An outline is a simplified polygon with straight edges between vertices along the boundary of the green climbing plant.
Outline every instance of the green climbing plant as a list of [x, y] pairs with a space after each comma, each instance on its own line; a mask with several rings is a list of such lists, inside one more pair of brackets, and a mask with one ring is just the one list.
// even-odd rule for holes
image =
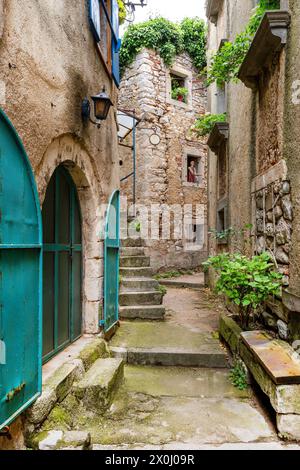
[[218, 52], [213, 55], [210, 66], [207, 70], [207, 84], [209, 85], [215, 82], [220, 86], [231, 81], [236, 81], [240, 67], [249, 49], [254, 36], [266, 11], [280, 8], [280, 0], [260, 0], [260, 1], [249, 21], [245, 29], [242, 33], [238, 34], [233, 42], [225, 42]]
[[212, 130], [216, 123], [221, 122], [226, 122], [226, 113], [222, 113], [224, 114], [207, 114], [196, 119], [195, 123], [192, 129], [198, 136], [204, 136], [209, 134]]
[[126, 67], [130, 65], [138, 54], [143, 48], [147, 48], [155, 50], [161, 57], [167, 66], [172, 65], [176, 55], [186, 51], [189, 54], [195, 66], [201, 71], [206, 65], [206, 27], [204, 21], [198, 18], [191, 18], [185, 19], [180, 23], [174, 23], [162, 17], [158, 17], [141, 23], [130, 25], [125, 33], [120, 52], [120, 63], [121, 73], [123, 73]]

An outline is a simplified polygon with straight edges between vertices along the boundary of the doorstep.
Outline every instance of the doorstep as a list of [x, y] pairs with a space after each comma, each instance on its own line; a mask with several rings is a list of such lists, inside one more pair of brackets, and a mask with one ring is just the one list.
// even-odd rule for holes
[[29, 435], [35, 432], [47, 418], [50, 413], [57, 403], [62, 402], [72, 390], [73, 384], [82, 379], [85, 374], [99, 358], [104, 358], [109, 357], [109, 353], [107, 343], [99, 336], [84, 336], [71, 345], [43, 366], [43, 381], [42, 394], [30, 408], [26, 412], [26, 431]]

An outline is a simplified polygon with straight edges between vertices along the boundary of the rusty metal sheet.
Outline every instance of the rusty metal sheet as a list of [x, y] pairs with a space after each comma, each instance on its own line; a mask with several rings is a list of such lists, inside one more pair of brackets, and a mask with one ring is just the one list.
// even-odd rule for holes
[[245, 345], [249, 348], [260, 364], [266, 371], [273, 381], [277, 384], [300, 384], [300, 357], [292, 347], [286, 342], [271, 338], [266, 332], [260, 331], [251, 331], [240, 334]]

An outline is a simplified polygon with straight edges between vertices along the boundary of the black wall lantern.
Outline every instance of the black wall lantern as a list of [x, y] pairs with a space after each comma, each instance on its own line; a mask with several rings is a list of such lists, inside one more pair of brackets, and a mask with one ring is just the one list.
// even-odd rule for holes
[[[106, 120], [111, 106], [114, 106], [109, 96], [107, 95], [104, 87], [102, 92], [97, 95], [91, 97], [94, 104], [94, 114], [96, 119], [100, 121]], [[91, 117], [91, 105], [89, 99], [85, 98], [82, 103], [82, 116], [84, 120], [88, 120], [99, 127], [101, 124], [92, 120]]]

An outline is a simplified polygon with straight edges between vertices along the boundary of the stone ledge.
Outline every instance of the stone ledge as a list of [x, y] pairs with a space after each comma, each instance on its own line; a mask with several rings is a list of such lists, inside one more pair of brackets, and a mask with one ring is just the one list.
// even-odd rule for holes
[[257, 176], [252, 182], [251, 188], [251, 192], [253, 193], [257, 192], [278, 181], [283, 181], [287, 179], [287, 165], [285, 160], [281, 160], [273, 166], [263, 174]]
[[282, 437], [291, 440], [300, 440], [300, 384], [286, 385], [276, 385], [261, 365], [257, 361], [253, 354], [241, 340], [240, 334], [242, 330], [240, 328], [234, 320], [234, 318], [223, 315], [220, 319], [220, 334], [229, 346], [233, 353], [239, 355], [251, 373], [254, 379], [261, 389], [269, 398], [272, 406], [276, 413], [277, 425], [278, 430]]
[[226, 342], [230, 347], [231, 351], [235, 354], [239, 354], [241, 337], [240, 336], [242, 330], [234, 320], [234, 319], [223, 314], [220, 318], [219, 327], [219, 331], [221, 335]]
[[287, 42], [288, 27], [290, 23], [290, 15], [288, 11], [276, 11], [278, 10], [266, 12], [258, 29], [255, 35], [249, 50], [239, 70], [238, 77], [247, 87], [256, 90], [258, 87], [258, 83], [259, 77], [265, 69], [269, 68], [276, 53], [280, 52]]
[[228, 140], [229, 134], [229, 124], [225, 122], [220, 122], [215, 124], [210, 134], [208, 139], [207, 144], [211, 151], [215, 153], [217, 153], [221, 145], [224, 141]]

